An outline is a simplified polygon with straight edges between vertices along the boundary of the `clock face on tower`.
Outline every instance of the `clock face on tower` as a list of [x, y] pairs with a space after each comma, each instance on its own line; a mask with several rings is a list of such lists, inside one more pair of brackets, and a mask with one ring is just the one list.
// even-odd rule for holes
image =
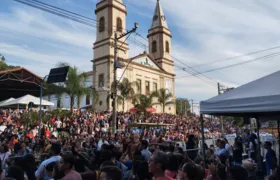
[[153, 17], [153, 21], [156, 21], [158, 18], [158, 16], [156, 15]]
[[161, 18], [164, 22], [166, 20], [165, 16], [161, 16]]

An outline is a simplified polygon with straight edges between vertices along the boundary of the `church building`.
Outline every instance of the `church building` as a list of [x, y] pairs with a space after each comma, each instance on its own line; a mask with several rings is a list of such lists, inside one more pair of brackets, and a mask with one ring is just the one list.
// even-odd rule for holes
[[[117, 79], [122, 78], [126, 78], [131, 82], [137, 82], [138, 86], [135, 85], [135, 93], [148, 94], [159, 89], [164, 88], [173, 94], [173, 100], [175, 103], [175, 84], [174, 63], [171, 56], [172, 45], [171, 41], [172, 37], [171, 32], [168, 27], [167, 21], [160, 4], [160, 0], [157, 0], [155, 10], [153, 15], [151, 15], [151, 26], [147, 33], [147, 37], [149, 41], [149, 52], [145, 51], [136, 57], [128, 57], [129, 52], [129, 44], [125, 41], [126, 37], [124, 37], [118, 41], [117, 45], [122, 47], [118, 50], [117, 57], [118, 61], [122, 62], [128, 68], [122, 68], [117, 70]], [[98, 21], [98, 27], [96, 33], [96, 40], [93, 47], [93, 51], [94, 57], [92, 61], [93, 63], [93, 85], [99, 94], [99, 102], [94, 106], [97, 111], [112, 111], [112, 100], [107, 101], [111, 93], [111, 86], [114, 76], [113, 72], [114, 52], [114, 34], [116, 30], [119, 37], [122, 34], [126, 33], [126, 24], [127, 10], [123, 0], [101, 0], [96, 5], [95, 14]], [[168, 113], [175, 114], [176, 112], [175, 104], [165, 107], [165, 112]], [[129, 109], [134, 107], [131, 100], [128, 99], [125, 103], [124, 111], [129, 111]], [[159, 105], [154, 105], [157, 113], [161, 113], [163, 108]], [[118, 111], [122, 111], [122, 105], [118, 105]]]

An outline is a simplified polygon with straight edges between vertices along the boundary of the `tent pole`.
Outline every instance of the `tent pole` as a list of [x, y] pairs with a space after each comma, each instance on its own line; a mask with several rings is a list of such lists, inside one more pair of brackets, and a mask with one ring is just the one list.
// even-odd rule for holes
[[204, 168], [206, 168], [206, 158], [204, 145], [205, 141], [204, 132], [204, 123], [203, 116], [201, 113], [200, 117], [201, 123], [201, 128], [202, 142], [202, 147], [200, 148], [202, 148], [204, 163]]
[[[259, 118], [256, 118], [257, 128], [257, 138], [258, 136], [257, 141], [258, 141], [257, 146], [257, 161], [258, 159], [257, 168], [257, 174], [259, 178], [259, 175], [262, 175], [262, 166], [261, 157], [260, 142], [260, 136], [259, 131], [260, 125]], [[259, 173], [261, 174], [258, 174]]]

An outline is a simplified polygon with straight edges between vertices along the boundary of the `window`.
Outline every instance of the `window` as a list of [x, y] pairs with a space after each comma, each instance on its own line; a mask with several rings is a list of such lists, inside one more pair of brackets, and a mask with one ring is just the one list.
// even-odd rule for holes
[[86, 105], [89, 105], [90, 103], [90, 95], [86, 95]]
[[145, 83], [145, 91], [146, 95], [149, 95], [150, 93], [150, 83], [151, 82], [147, 81]]
[[118, 16], [117, 21], [117, 30], [118, 32], [122, 32], [123, 30], [121, 17], [120, 19]]
[[157, 43], [158, 42], [154, 41], [152, 43], [152, 53], [157, 52]]
[[153, 83], [153, 91], [157, 91], [157, 83]]
[[166, 48], [166, 52], [169, 53], [170, 51], [169, 42], [167, 40], [165, 43]]
[[102, 106], [103, 102], [101, 101], [99, 101], [99, 106]]
[[141, 80], [139, 79], [137, 79], [137, 93], [140, 94], [141, 94], [141, 87], [142, 89]]
[[57, 101], [57, 108], [60, 108], [61, 106], [61, 98], [58, 98]]
[[99, 76], [98, 83], [98, 87], [104, 87], [104, 74], [100, 74]]
[[103, 32], [105, 29], [105, 18], [103, 17], [101, 17], [99, 21], [99, 32]]

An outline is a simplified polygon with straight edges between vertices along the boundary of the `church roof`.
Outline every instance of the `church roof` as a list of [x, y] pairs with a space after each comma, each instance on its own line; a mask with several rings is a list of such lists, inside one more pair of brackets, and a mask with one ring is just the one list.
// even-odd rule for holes
[[148, 54], [147, 53], [145, 50], [144, 52], [134, 57], [130, 58], [124, 61], [129, 62], [130, 62], [135, 65], [136, 65], [150, 69], [157, 70], [155, 71], [163, 72], [167, 74], [174, 75], [172, 74], [171, 74], [165, 71], [153, 58], [151, 58], [153, 57]]
[[152, 24], [150, 29], [152, 29], [160, 26], [163, 27], [167, 28], [168, 29], [167, 21], [166, 21], [163, 11], [161, 7], [160, 2], [161, 1], [157, 0], [157, 3], [154, 13]]

